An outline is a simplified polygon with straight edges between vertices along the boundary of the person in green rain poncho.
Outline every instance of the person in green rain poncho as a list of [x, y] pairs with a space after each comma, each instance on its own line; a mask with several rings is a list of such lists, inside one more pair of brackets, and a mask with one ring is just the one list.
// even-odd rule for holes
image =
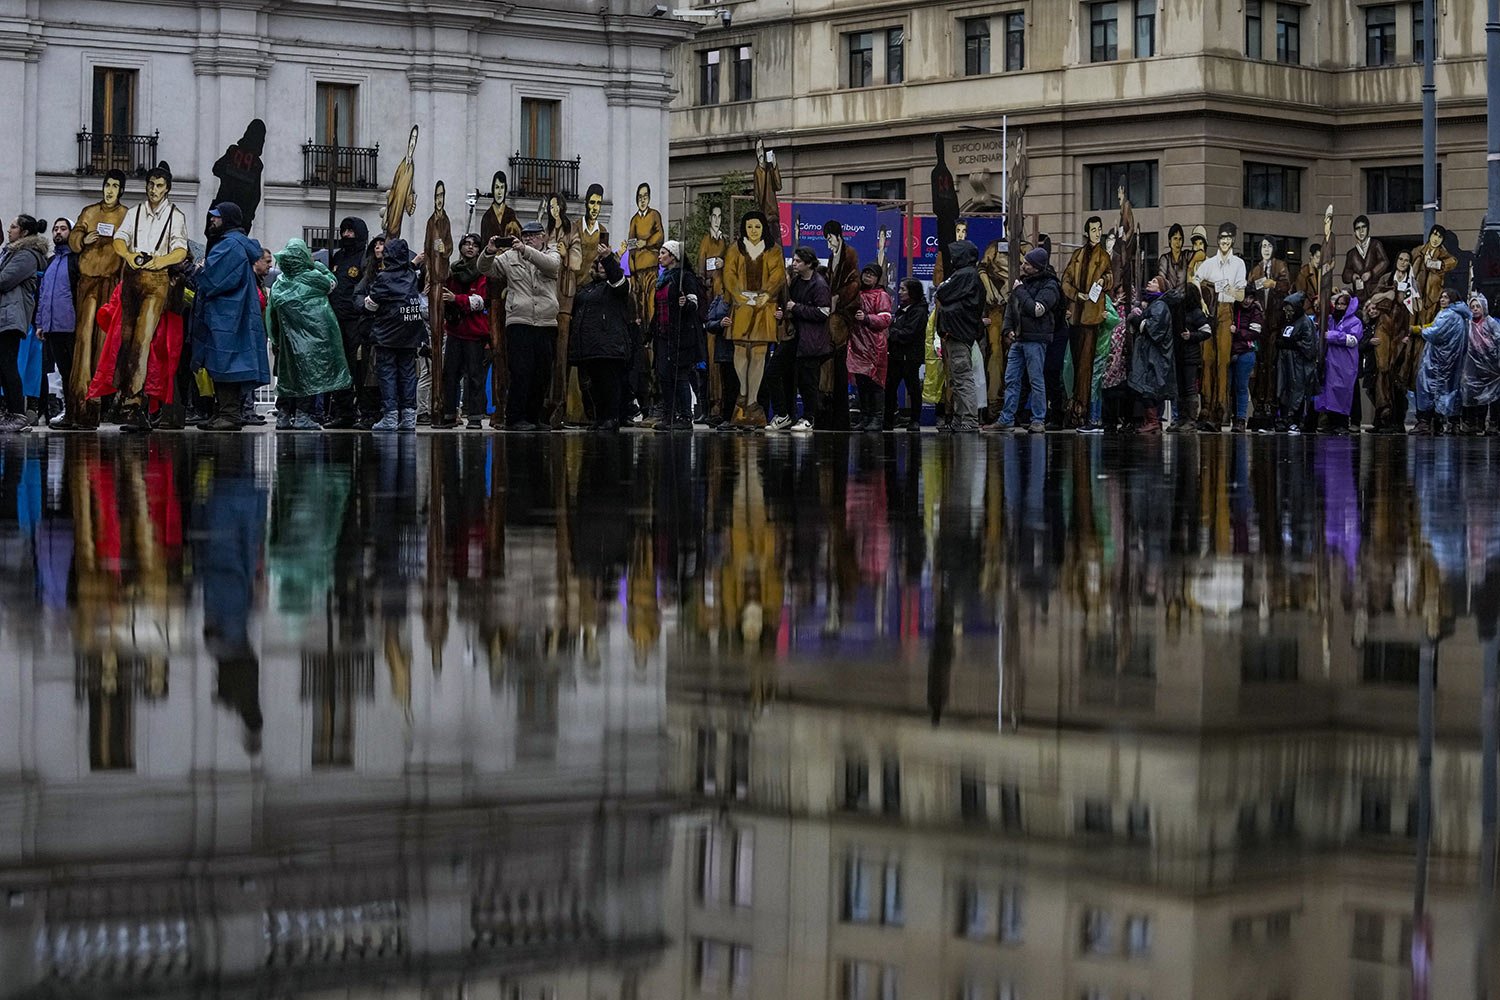
[[317, 430], [320, 426], [313, 416], [317, 396], [348, 389], [352, 384], [343, 349], [339, 325], [328, 296], [337, 280], [325, 265], [314, 260], [305, 241], [293, 238], [275, 258], [282, 273], [271, 289], [266, 312], [267, 334], [274, 353], [274, 370], [280, 407], [289, 417], [290, 430]]

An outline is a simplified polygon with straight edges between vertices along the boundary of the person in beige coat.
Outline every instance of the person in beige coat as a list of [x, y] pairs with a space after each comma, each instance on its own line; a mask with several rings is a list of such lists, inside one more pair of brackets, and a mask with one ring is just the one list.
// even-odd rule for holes
[[541, 431], [542, 410], [551, 380], [558, 326], [558, 279], [562, 266], [561, 254], [546, 245], [547, 235], [541, 222], [534, 221], [524, 224], [521, 237], [491, 237], [479, 259], [479, 272], [502, 288], [506, 297], [505, 338], [510, 382], [507, 393], [506, 430], [521, 432]]

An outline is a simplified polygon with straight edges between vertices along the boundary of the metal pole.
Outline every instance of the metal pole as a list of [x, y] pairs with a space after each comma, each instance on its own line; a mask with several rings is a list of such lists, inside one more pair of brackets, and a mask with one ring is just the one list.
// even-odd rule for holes
[[1436, 47], [1436, 0], [1423, 0], [1423, 15], [1424, 30], [1422, 98], [1423, 102], [1423, 197], [1424, 239], [1436, 223], [1437, 200], [1436, 121], [1435, 53]]
[[[1006, 212], [1008, 205], [1008, 115], [1002, 115], [1002, 215]], [[1006, 235], [1007, 240], [1011, 237], [1007, 231]]]
[[339, 110], [336, 103], [333, 109], [332, 146], [329, 156], [330, 160], [328, 176], [329, 198], [329, 242], [330, 266], [338, 241], [337, 220], [337, 182], [339, 143]]

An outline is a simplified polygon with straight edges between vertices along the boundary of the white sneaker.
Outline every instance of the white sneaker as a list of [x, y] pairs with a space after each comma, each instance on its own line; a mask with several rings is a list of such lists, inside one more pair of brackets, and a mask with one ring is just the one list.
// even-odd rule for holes
[[783, 414], [773, 419], [766, 427], [766, 431], [771, 432], [778, 432], [785, 431], [791, 428], [793, 423], [792, 419], [789, 415]]
[[813, 429], [812, 423], [808, 420], [804, 418], [791, 425], [790, 431], [796, 433], [810, 433]]

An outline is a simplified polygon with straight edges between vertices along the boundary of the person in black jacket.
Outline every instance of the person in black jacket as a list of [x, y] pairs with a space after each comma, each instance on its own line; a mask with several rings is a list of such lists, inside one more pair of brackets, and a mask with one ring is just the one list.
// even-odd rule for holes
[[1177, 391], [1172, 430], [1189, 433], [1205, 430], [1219, 430], [1218, 425], [1201, 416], [1201, 394], [1203, 367], [1202, 344], [1214, 335], [1214, 322], [1206, 314], [1197, 284], [1189, 284], [1163, 294], [1171, 312], [1178, 337], [1174, 357], [1176, 369]]
[[802, 400], [802, 418], [793, 422], [792, 384], [785, 379], [774, 382], [776, 418], [767, 428], [772, 431], [789, 430], [810, 433], [817, 425], [822, 400], [820, 382], [822, 366], [834, 353], [828, 322], [832, 306], [832, 296], [827, 282], [817, 269], [819, 260], [809, 247], [800, 246], [794, 251], [790, 267], [792, 278], [787, 290], [787, 301], [774, 313], [777, 320], [790, 316], [795, 337], [779, 345], [778, 352], [792, 350], [794, 379]]
[[692, 268], [683, 265], [681, 241], [667, 240], [658, 252], [658, 260], [663, 270], [657, 280], [652, 318], [654, 348], [661, 412], [657, 427], [662, 430], [691, 430], [693, 411], [691, 389], [691, 374], [702, 357], [704, 338], [699, 308], [701, 288]]
[[368, 416], [373, 424], [375, 407], [371, 392], [364, 389], [370, 352], [360, 350], [368, 336], [369, 314], [355, 303], [355, 290], [368, 276], [368, 229], [364, 221], [356, 217], [348, 217], [341, 222], [337, 249], [330, 255], [329, 266], [337, 281], [329, 297], [339, 323], [346, 363], [353, 378], [352, 388], [333, 394], [331, 401], [331, 418], [324, 426], [329, 429], [346, 429], [354, 426], [358, 415]]
[[405, 240], [387, 239], [384, 249], [384, 265], [369, 283], [368, 291], [361, 305], [371, 316], [370, 337], [375, 347], [375, 359], [384, 414], [372, 429], [378, 431], [416, 431], [416, 354], [427, 338], [426, 299], [421, 293], [418, 274], [411, 265], [411, 252]]
[[1282, 322], [1277, 359], [1279, 410], [1276, 429], [1300, 434], [1302, 417], [1311, 393], [1316, 392], [1318, 376], [1317, 369], [1319, 342], [1315, 321], [1307, 312], [1304, 294], [1295, 291], [1284, 300]]
[[978, 431], [978, 412], [983, 401], [978, 390], [972, 348], [982, 335], [986, 294], [977, 270], [978, 248], [969, 240], [959, 240], [949, 246], [949, 261], [954, 271], [935, 291], [938, 319], [938, 331], [942, 339], [945, 366], [951, 388], [953, 429], [960, 432]]
[[924, 344], [929, 312], [922, 283], [915, 279], [906, 279], [898, 288], [898, 309], [888, 330], [887, 338], [889, 362], [885, 391], [884, 427], [895, 430], [899, 386], [904, 386], [907, 398], [908, 416], [907, 431], [920, 431], [923, 400], [920, 371], [924, 358]]
[[632, 348], [629, 325], [633, 317], [629, 283], [618, 260], [602, 248], [592, 265], [591, 280], [577, 291], [574, 300], [568, 347], [568, 361], [579, 368], [579, 381], [593, 419], [593, 429], [608, 432], [618, 430], [621, 420], [621, 399], [627, 364]]
[[1055, 312], [1062, 300], [1062, 288], [1050, 264], [1050, 255], [1045, 248], [1037, 247], [1026, 254], [1021, 263], [1021, 276], [1015, 282], [1005, 311], [1002, 330], [1003, 342], [1007, 347], [1004, 403], [997, 420], [989, 429], [1012, 430], [1020, 401], [1023, 374], [1030, 387], [1029, 408], [1032, 415], [1030, 430], [1034, 433], [1043, 432], [1047, 403], [1044, 370], [1047, 349], [1052, 340], [1056, 325]]

